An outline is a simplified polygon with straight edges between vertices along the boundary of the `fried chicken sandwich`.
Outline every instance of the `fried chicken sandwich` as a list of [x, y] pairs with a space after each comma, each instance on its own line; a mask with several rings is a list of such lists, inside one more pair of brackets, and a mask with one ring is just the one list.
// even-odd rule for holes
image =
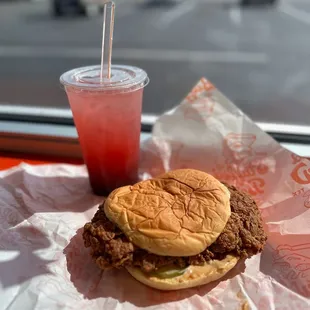
[[114, 190], [100, 207], [91, 222], [85, 225], [83, 235], [85, 246], [91, 248], [91, 254], [98, 266], [104, 270], [112, 268], [126, 268], [131, 275], [139, 281], [151, 287], [163, 290], [173, 290], [199, 286], [221, 278], [236, 265], [239, 259], [250, 257], [262, 251], [267, 239], [263, 227], [260, 212], [255, 202], [251, 197], [231, 186], [222, 183], [207, 173], [191, 169], [181, 169], [166, 173], [156, 178], [140, 182], [132, 186], [127, 186]]

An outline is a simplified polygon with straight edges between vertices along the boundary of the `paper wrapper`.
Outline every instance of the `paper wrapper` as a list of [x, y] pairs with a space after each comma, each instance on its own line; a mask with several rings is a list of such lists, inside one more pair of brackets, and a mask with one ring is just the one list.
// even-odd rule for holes
[[263, 132], [236, 107], [206, 80], [202, 79], [189, 95], [178, 107], [162, 116], [155, 125], [152, 137], [142, 146], [141, 177], [147, 178], [171, 169], [190, 167], [207, 171], [223, 181], [227, 181], [250, 193], [258, 202], [269, 238], [264, 252], [241, 263], [222, 280], [202, 287], [172, 292], [159, 292], [137, 282], [123, 270], [101, 271], [97, 268], [83, 244], [81, 227], [92, 218], [102, 198], [91, 195], [85, 167], [54, 165], [35, 167], [24, 165], [0, 173], [0, 309], [20, 310], [31, 309], [134, 309], [138, 308], [157, 309], [288, 309], [310, 309], [310, 165], [309, 161], [291, 153], [283, 148], [269, 136]]

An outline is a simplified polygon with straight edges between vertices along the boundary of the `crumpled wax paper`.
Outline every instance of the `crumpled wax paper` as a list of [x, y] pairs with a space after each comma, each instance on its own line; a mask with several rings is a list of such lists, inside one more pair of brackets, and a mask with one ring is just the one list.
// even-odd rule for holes
[[205, 286], [172, 292], [161, 292], [147, 287], [139, 283], [123, 270], [102, 271], [97, 268], [83, 244], [81, 227], [92, 218], [102, 198], [93, 195], [89, 186], [85, 166], [59, 165], [31, 166], [24, 164], [0, 173], [0, 309], [20, 310], [33, 309], [110, 309], [125, 310], [141, 308], [152, 309], [234, 309], [238, 310], [257, 309], [273, 309], [302, 310], [310, 308], [310, 165], [309, 161], [287, 151], [260, 129], [209, 82], [203, 78], [182, 103], [174, 109], [160, 117], [154, 128], [152, 137], [142, 145], [141, 158], [141, 178], [147, 178], [171, 169], [190, 167], [201, 169], [250, 193], [258, 202], [269, 238], [268, 243], [262, 254], [241, 262], [222, 280]]

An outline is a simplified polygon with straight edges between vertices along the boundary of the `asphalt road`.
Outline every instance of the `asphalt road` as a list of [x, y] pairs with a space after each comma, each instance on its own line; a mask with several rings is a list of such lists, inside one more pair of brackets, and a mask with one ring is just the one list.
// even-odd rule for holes
[[[256, 121], [299, 124], [309, 124], [310, 106], [310, 39], [310, 4], [306, 1], [282, 1], [276, 8], [258, 7], [241, 10], [239, 6], [232, 3], [211, 3], [205, 0], [179, 1], [176, 5], [147, 6], [141, 1], [123, 1], [119, 4], [117, 0], [115, 28], [113, 62], [140, 66], [148, 72], [152, 83], [146, 88], [143, 113], [158, 114], [176, 105], [202, 76], [206, 77]], [[77, 18], [71, 17], [56, 19], [51, 16], [48, 1], [6, 3], [0, 3], [0, 103], [39, 106], [68, 107], [67, 99], [58, 82], [60, 74], [69, 69], [80, 66], [95, 64], [100, 62], [100, 53], [101, 17]]]

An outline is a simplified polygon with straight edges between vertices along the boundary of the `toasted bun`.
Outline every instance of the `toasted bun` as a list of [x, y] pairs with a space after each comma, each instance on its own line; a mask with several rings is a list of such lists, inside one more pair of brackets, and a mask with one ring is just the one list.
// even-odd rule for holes
[[140, 182], [132, 186], [128, 186], [117, 189], [110, 194], [105, 203], [104, 208], [107, 217], [113, 222], [124, 232], [131, 242], [139, 247], [157, 255], [174, 256], [192, 256], [200, 253], [215, 241], [223, 230], [231, 214], [230, 205], [230, 194], [227, 188], [211, 175], [200, 171], [189, 169], [182, 169], [166, 173], [156, 178]]
[[161, 290], [176, 290], [194, 287], [203, 285], [217, 280], [221, 278], [234, 267], [238, 263], [238, 258], [228, 255], [225, 259], [220, 261], [214, 260], [208, 263], [203, 266], [189, 266], [185, 273], [183, 275], [172, 278], [167, 279], [163, 279], [155, 277], [149, 277], [138, 268], [131, 267], [127, 267], [128, 272], [137, 280], [151, 287]]

